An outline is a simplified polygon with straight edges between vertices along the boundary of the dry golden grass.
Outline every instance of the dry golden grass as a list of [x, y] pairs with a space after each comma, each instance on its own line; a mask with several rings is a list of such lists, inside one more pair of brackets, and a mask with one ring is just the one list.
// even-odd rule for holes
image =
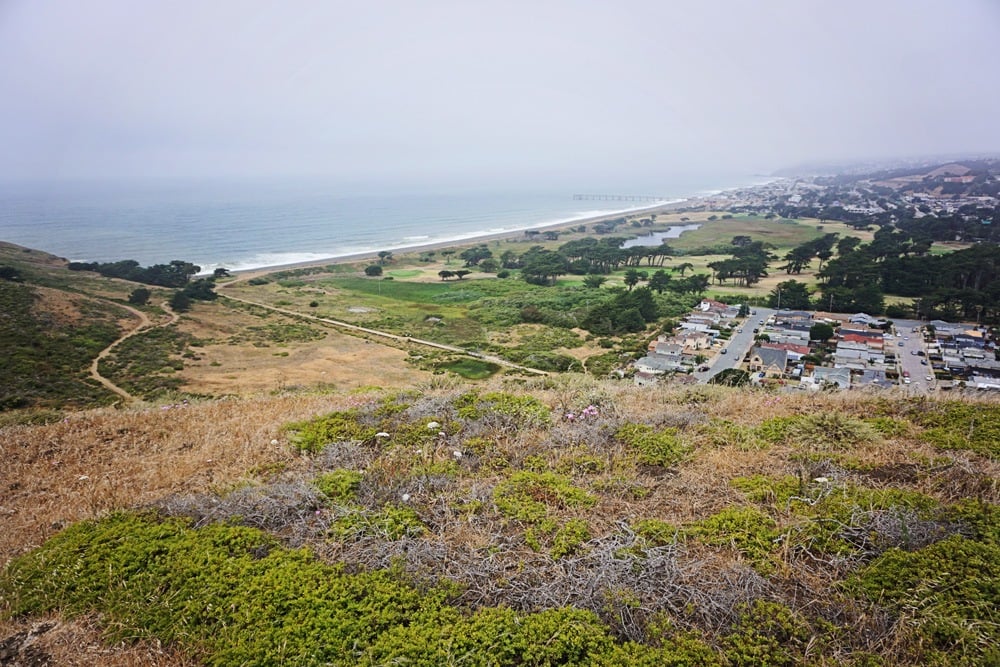
[[44, 426], [15, 426], [0, 431], [0, 467], [3, 487], [0, 502], [4, 530], [0, 532], [0, 564], [38, 545], [64, 525], [122, 509], [146, 505], [171, 493], [221, 490], [275, 467], [295, 465], [295, 458], [280, 432], [281, 425], [362, 400], [359, 396], [300, 394], [239, 400], [225, 400], [120, 410], [105, 409], [73, 414], [61, 422]]
[[289, 387], [313, 387], [318, 385], [344, 391], [370, 386], [403, 388], [426, 381], [431, 375], [408, 364], [406, 351], [341, 332], [334, 328], [313, 322], [309, 325], [326, 335], [320, 340], [261, 346], [249, 342], [235, 343], [230, 340], [248, 327], [266, 324], [295, 322], [292, 318], [274, 314], [263, 320], [242, 310], [212, 304], [198, 306], [184, 316], [178, 324], [179, 329], [209, 343], [197, 348], [198, 360], [185, 360], [185, 369], [178, 374], [185, 380], [183, 390], [190, 393], [215, 396], [234, 395], [246, 396]]
[[[12, 621], [0, 622], [0, 637], [6, 638], [0, 642], [0, 664], [16, 667], [47, 667], [53, 665], [64, 667], [90, 667], [97, 665], [104, 667], [195, 667], [203, 662], [172, 647], [165, 647], [158, 642], [146, 641], [127, 643], [109, 644], [103, 639], [99, 622], [93, 618], [62, 619], [54, 617], [27, 621]], [[19, 655], [15, 654], [11, 664], [3, 660], [4, 641], [8, 650], [18, 649]]]

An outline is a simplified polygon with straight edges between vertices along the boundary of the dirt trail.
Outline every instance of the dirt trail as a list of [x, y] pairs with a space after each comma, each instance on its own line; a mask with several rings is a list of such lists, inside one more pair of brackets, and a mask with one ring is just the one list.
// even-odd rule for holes
[[92, 362], [89, 371], [91, 377], [105, 387], [128, 401], [134, 401], [138, 399], [100, 374], [99, 369], [100, 361], [125, 340], [150, 328], [168, 326], [178, 321], [180, 316], [170, 309], [167, 302], [162, 302], [161, 307], [170, 316], [170, 320], [164, 323], [155, 325], [145, 313], [135, 308], [116, 302], [108, 302], [125, 309], [140, 319], [139, 325], [124, 334], [104, 349], [99, 352]]
[[233, 296], [227, 294], [222, 297], [227, 299], [263, 308], [288, 315], [317, 321], [351, 331], [380, 337], [397, 342], [415, 344], [456, 353], [486, 361], [502, 366], [538, 375], [548, 375], [547, 371], [519, 365], [499, 357], [470, 351], [460, 347], [368, 328], [333, 319], [325, 318], [269, 305]]

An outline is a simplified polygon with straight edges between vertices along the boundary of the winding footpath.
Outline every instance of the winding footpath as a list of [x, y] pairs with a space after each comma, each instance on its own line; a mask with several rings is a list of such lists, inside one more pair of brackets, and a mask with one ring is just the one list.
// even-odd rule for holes
[[167, 326], [178, 322], [180, 315], [170, 309], [167, 302], [163, 302], [161, 306], [171, 319], [164, 323], [155, 325], [145, 313], [135, 308], [121, 303], [108, 301], [107, 303], [123, 308], [137, 317], [140, 321], [136, 327], [124, 334], [98, 353], [91, 363], [89, 371], [89, 376], [114, 393], [129, 401], [137, 401], [136, 397], [100, 374], [99, 367], [100, 361], [105, 358], [119, 345], [126, 340], [148, 329]]
[[325, 318], [269, 305], [237, 297], [227, 294], [219, 294], [223, 298], [292, 316], [320, 322], [353, 332], [366, 334], [405, 344], [415, 344], [468, 356], [506, 367], [537, 375], [549, 375], [546, 371], [516, 364], [499, 357], [471, 351], [460, 347], [368, 328], [333, 319]]

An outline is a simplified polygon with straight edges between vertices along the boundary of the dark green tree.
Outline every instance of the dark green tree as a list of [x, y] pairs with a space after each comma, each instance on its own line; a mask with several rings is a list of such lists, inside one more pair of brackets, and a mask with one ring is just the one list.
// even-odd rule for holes
[[365, 275], [371, 277], [375, 277], [383, 275], [383, 267], [377, 264], [373, 264], [366, 267], [364, 270]]
[[800, 310], [807, 310], [811, 308], [811, 303], [809, 290], [806, 284], [793, 280], [789, 280], [778, 284], [769, 294], [767, 303], [768, 307], [773, 308]]
[[826, 341], [830, 339], [834, 336], [835, 330], [833, 326], [827, 323], [821, 322], [815, 322], [810, 328], [809, 334], [810, 340], [821, 341]]
[[182, 291], [176, 291], [171, 298], [170, 303], [171, 309], [177, 312], [185, 312], [190, 309], [192, 301], [190, 297]]
[[494, 256], [486, 244], [482, 244], [466, 249], [459, 254], [459, 257], [465, 261], [465, 267], [477, 266], [481, 260]]
[[136, 305], [143, 305], [147, 304], [151, 296], [150, 290], [146, 288], [137, 288], [131, 292], [128, 298], [129, 303]]
[[658, 294], [662, 294], [670, 284], [671, 276], [667, 271], [660, 269], [653, 273], [649, 281], [648, 286]]
[[563, 255], [557, 252], [534, 246], [522, 256], [522, 275], [528, 283], [544, 285], [554, 284], [557, 277], [566, 274], [568, 270], [567, 260]]

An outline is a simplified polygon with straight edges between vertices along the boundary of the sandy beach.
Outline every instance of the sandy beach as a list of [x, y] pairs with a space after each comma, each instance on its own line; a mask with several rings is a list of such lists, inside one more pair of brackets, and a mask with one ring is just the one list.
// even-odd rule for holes
[[565, 230], [582, 225], [588, 225], [624, 217], [631, 217], [654, 214], [666, 214], [690, 207], [702, 201], [704, 197], [691, 197], [682, 200], [657, 204], [647, 207], [635, 208], [594, 216], [478, 235], [459, 239], [384, 248], [377, 251], [355, 253], [333, 256], [328, 258], [230, 271], [232, 274], [244, 279], [281, 271], [325, 266], [332, 264], [344, 264], [379, 258], [377, 253], [386, 250], [397, 256], [409, 255], [450, 248], [464, 248], [494, 241], [521, 238], [528, 231], [556, 231]]

